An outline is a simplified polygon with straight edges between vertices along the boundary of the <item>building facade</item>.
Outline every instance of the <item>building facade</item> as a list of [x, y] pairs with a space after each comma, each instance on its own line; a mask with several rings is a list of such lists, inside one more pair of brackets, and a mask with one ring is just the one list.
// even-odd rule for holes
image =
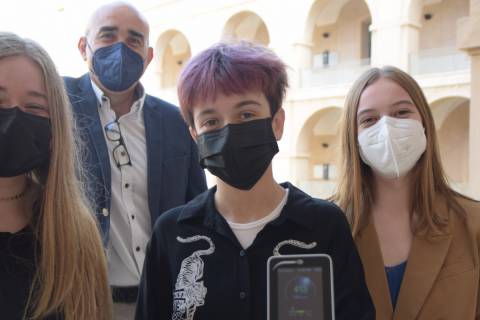
[[176, 81], [183, 65], [194, 54], [221, 40], [246, 40], [263, 44], [271, 48], [288, 64], [291, 84], [284, 107], [286, 112], [286, 128], [280, 147], [281, 151], [274, 163], [274, 171], [278, 180], [289, 180], [312, 195], [324, 197], [332, 193], [336, 185], [338, 144], [338, 122], [347, 92], [353, 81], [365, 70], [372, 66], [394, 65], [412, 74], [422, 87], [433, 112], [439, 139], [442, 161], [452, 185], [462, 192], [480, 199], [480, 52], [480, 0], [213, 0], [162, 0], [144, 8], [151, 25], [151, 41], [155, 51], [155, 57], [145, 81], [149, 91], [169, 101], [176, 102]]

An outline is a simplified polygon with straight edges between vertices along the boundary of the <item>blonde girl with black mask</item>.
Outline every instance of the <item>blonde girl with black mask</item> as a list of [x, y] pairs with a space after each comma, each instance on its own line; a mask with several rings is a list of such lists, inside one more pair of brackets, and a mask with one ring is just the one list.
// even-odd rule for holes
[[106, 320], [111, 318], [111, 300], [108, 286], [105, 260], [101, 241], [95, 222], [84, 200], [77, 178], [75, 167], [75, 149], [72, 133], [72, 118], [63, 83], [47, 53], [35, 43], [12, 34], [1, 32], [0, 37], [0, 314], [2, 319], [97, 319]]
[[355, 83], [348, 94], [341, 124], [341, 151], [343, 168], [338, 191], [334, 198], [347, 215], [365, 270], [367, 283], [377, 311], [377, 319], [407, 320], [411, 319], [428, 320], [434, 319], [457, 320], [480, 319], [478, 298], [479, 283], [480, 205], [453, 190], [448, 183], [440, 161], [433, 118], [428, 104], [419, 86], [411, 76], [394, 67], [372, 68], [365, 72]]

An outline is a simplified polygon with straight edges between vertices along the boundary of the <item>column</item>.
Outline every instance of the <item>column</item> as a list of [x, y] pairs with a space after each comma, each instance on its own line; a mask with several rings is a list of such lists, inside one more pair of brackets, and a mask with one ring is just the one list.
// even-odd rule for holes
[[457, 35], [459, 49], [466, 51], [471, 56], [471, 99], [470, 104], [469, 153], [469, 195], [480, 200], [480, 108], [480, 0], [471, 0], [470, 12], [470, 16], [459, 20]]

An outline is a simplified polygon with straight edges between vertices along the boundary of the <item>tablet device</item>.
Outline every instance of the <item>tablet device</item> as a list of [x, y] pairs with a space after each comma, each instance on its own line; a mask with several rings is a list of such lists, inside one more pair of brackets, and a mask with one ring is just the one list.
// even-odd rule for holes
[[289, 255], [273, 256], [268, 259], [267, 264], [267, 320], [334, 320], [334, 301], [333, 272], [332, 261], [329, 255], [323, 254], [314, 254], [312, 255]]

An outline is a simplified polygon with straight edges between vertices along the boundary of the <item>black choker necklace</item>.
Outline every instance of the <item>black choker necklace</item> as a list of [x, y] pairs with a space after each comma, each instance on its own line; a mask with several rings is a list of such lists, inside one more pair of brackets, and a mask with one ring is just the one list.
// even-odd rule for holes
[[29, 188], [29, 183], [27, 183], [27, 184], [23, 191], [15, 195], [7, 197], [0, 197], [0, 202], [4, 202], [16, 200], [21, 198], [26, 195], [27, 192]]

